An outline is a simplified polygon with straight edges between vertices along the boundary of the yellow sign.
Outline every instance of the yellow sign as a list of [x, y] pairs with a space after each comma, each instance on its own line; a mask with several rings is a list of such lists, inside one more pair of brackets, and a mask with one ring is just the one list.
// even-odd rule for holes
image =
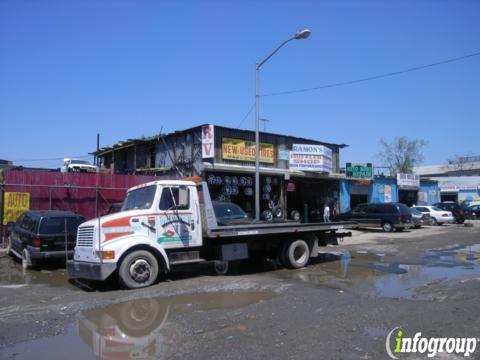
[[5, 192], [4, 203], [4, 209], [3, 226], [11, 222], [15, 222], [20, 215], [24, 212], [29, 210], [30, 204], [30, 193], [26, 192]]
[[[237, 139], [227, 138], [222, 138], [222, 159], [255, 162], [255, 142]], [[264, 163], [274, 164], [274, 145], [267, 143], [260, 143], [260, 148], [259, 161]]]

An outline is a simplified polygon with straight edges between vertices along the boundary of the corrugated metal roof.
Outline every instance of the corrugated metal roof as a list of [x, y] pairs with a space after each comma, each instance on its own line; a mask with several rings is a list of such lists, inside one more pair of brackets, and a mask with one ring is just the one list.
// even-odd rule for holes
[[[123, 140], [111, 145], [100, 148], [98, 152], [92, 152], [93, 155], [101, 156], [113, 150], [118, 150], [141, 143], [145, 143], [157, 140], [162, 136], [166, 138], [170, 136], [188, 133], [199, 130], [207, 123], [190, 128], [176, 131], [166, 134], [158, 134], [147, 137], [144, 136], [140, 138]], [[291, 135], [279, 134], [259, 131], [264, 136], [285, 137], [300, 142], [306, 142], [336, 147], [341, 148], [349, 146], [344, 144], [338, 144], [300, 137], [296, 137]], [[244, 130], [217, 125], [213, 125], [217, 128], [229, 131], [236, 131], [251, 134], [249, 135], [256, 133], [251, 130]]]

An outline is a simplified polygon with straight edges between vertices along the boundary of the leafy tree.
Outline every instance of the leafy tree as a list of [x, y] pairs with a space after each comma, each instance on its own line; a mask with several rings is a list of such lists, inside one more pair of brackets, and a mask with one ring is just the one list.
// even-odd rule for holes
[[392, 176], [398, 173], [412, 173], [414, 167], [420, 164], [423, 160], [423, 149], [427, 144], [426, 140], [418, 139], [410, 140], [405, 137], [396, 137], [390, 142], [383, 138], [379, 141], [382, 149], [380, 153], [377, 155], [384, 165], [390, 166]]

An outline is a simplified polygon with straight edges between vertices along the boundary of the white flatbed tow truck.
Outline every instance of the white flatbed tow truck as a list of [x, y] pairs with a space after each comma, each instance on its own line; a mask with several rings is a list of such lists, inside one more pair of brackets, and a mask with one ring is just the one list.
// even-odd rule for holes
[[189, 263], [212, 262], [217, 273], [227, 272], [229, 262], [246, 259], [253, 253], [270, 258], [278, 258], [285, 267], [296, 269], [303, 267], [308, 263], [309, 258], [318, 256], [320, 246], [331, 244], [338, 244], [338, 239], [347, 236], [351, 236], [351, 232], [337, 232], [355, 226], [354, 222], [311, 223], [305, 224], [291, 221], [273, 222], [256, 222], [245, 218], [243, 211], [227, 206], [220, 206], [211, 200], [207, 184], [180, 180], [159, 180], [134, 187], [128, 190], [121, 212], [90, 220], [79, 226], [73, 260], [67, 261], [67, 269], [70, 277], [94, 280], [105, 280], [116, 273], [121, 284], [128, 288], [138, 288], [152, 285], [157, 279], [160, 272], [168, 272], [175, 266]]

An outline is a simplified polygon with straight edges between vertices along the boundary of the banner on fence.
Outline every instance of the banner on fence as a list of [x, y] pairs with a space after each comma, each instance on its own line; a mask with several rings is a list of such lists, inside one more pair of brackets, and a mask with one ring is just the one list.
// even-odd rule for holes
[[29, 210], [30, 206], [30, 193], [26, 192], [5, 192], [4, 202], [3, 217], [3, 225], [6, 225], [10, 222], [15, 222], [20, 215], [24, 212]]

